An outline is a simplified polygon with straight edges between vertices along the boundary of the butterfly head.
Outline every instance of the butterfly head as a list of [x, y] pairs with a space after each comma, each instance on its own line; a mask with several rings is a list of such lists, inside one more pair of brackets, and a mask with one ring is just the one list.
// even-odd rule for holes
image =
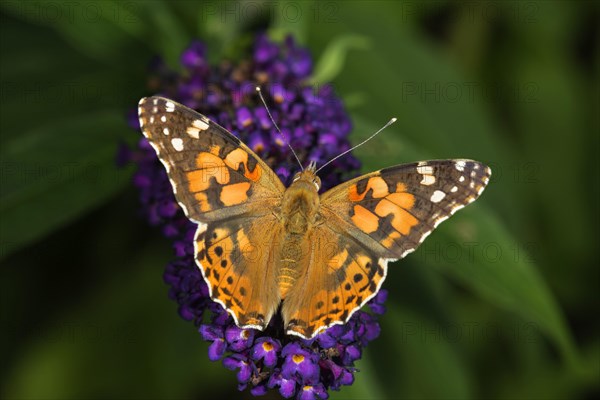
[[318, 192], [321, 186], [321, 182], [320, 178], [316, 174], [316, 163], [312, 160], [307, 168], [301, 171], [297, 172], [294, 176], [293, 181], [293, 185], [302, 186], [306, 185], [315, 187], [317, 192]]

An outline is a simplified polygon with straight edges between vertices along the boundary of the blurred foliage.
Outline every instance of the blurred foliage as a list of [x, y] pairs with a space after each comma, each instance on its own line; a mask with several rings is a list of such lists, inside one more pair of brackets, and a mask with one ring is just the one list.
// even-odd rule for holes
[[129, 183], [130, 168], [116, 168], [115, 156], [119, 142], [135, 143], [141, 136], [127, 127], [125, 115], [146, 92], [146, 66], [153, 55], [160, 54], [175, 68], [181, 51], [194, 37], [206, 41], [211, 59], [240, 58], [255, 32], [265, 30], [278, 39], [292, 32], [315, 56], [314, 84], [331, 81], [346, 102], [355, 125], [353, 140], [360, 141], [394, 115], [399, 122], [357, 152], [367, 171], [399, 163], [431, 158], [469, 157], [491, 164], [494, 176], [482, 199], [439, 228], [416, 253], [393, 266], [386, 283], [390, 296], [380, 338], [367, 349], [354, 385], [332, 394], [334, 398], [599, 398], [600, 342], [598, 316], [598, 213], [599, 7], [593, 2], [297, 2], [208, 2], [156, 1], [2, 2], [0, 32], [2, 102], [0, 108], [0, 214], [2, 398], [210, 398], [238, 396], [233, 373], [207, 361], [206, 346], [191, 325], [180, 320], [161, 280], [162, 268], [172, 255], [167, 241], [138, 218], [136, 193]]

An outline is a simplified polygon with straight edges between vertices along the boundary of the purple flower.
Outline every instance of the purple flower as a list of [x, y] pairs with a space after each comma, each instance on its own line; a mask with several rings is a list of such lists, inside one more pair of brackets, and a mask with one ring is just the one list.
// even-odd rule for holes
[[320, 372], [318, 364], [318, 356], [313, 352], [309, 351], [304, 348], [297, 342], [292, 342], [285, 346], [281, 353], [284, 358], [284, 361], [282, 367], [282, 376], [287, 379], [299, 378], [299, 382], [306, 383], [315, 383], [318, 381]]
[[278, 360], [278, 353], [281, 349], [281, 345], [278, 340], [275, 340], [269, 337], [262, 337], [257, 339], [252, 351], [252, 360], [259, 361], [263, 360], [264, 365], [267, 367], [274, 367]]
[[255, 330], [251, 329], [241, 329], [235, 325], [231, 325], [226, 328], [225, 332], [225, 336], [231, 350], [238, 352], [248, 349], [254, 342]]
[[327, 399], [329, 396], [323, 385], [319, 383], [320, 384], [314, 385], [306, 385], [302, 387], [298, 395], [298, 399], [301, 400]]
[[237, 374], [237, 378], [240, 383], [247, 383], [251, 379], [253, 372], [253, 365], [251, 361], [246, 357], [239, 353], [237, 353], [227, 357], [223, 360], [223, 365], [227, 368], [231, 370], [238, 370]]
[[280, 371], [275, 370], [272, 374], [269, 380], [268, 385], [269, 388], [279, 387], [279, 393], [285, 398], [289, 398], [293, 396], [296, 392], [297, 387], [297, 383], [294, 378], [288, 379], [283, 377]]
[[214, 361], [221, 359], [225, 352], [226, 348], [226, 344], [224, 338], [223, 329], [220, 327], [205, 325], [200, 326], [200, 332], [204, 340], [213, 342], [209, 347], [209, 360]]
[[[379, 335], [380, 329], [376, 316], [385, 312], [386, 291], [382, 290], [368, 303], [372, 313], [359, 309], [345, 325], [334, 325], [309, 341], [281, 333], [281, 319], [275, 316], [266, 331], [239, 328], [226, 310], [209, 298], [207, 285], [195, 263], [193, 242], [196, 226], [186, 218], [176, 202], [165, 170], [146, 140], [142, 139], [135, 150], [120, 148], [117, 158], [120, 165], [132, 162], [138, 166], [132, 181], [139, 192], [142, 214], [151, 225], [159, 226], [166, 237], [172, 241], [175, 259], [167, 265], [163, 277], [169, 288], [169, 297], [177, 302], [180, 316], [196, 325], [202, 339], [209, 342], [208, 356], [211, 361], [221, 360], [226, 368], [237, 371], [238, 388], [257, 396], [276, 389], [284, 398], [313, 399], [327, 399], [329, 389], [337, 390], [354, 382], [354, 363], [361, 357], [364, 346]], [[342, 103], [328, 84], [315, 90], [304, 83], [312, 71], [312, 60], [307, 49], [299, 47], [290, 36], [282, 45], [272, 42], [264, 35], [259, 35], [254, 43], [253, 57], [236, 65], [226, 61], [218, 65], [210, 65], [206, 58], [206, 48], [202, 42], [193, 42], [182, 54], [180, 59], [184, 70], [182, 74], [170, 70], [159, 57], [151, 62], [151, 92], [171, 98], [195, 109], [213, 119], [244, 141], [268, 163], [286, 185], [298, 168], [293, 156], [270, 120], [254, 89], [257, 84], [261, 86], [276, 122], [305, 165], [311, 160], [321, 165], [351, 146], [348, 137], [352, 126]], [[351, 155], [346, 155], [324, 168], [320, 176], [325, 190], [356, 174], [361, 163]], [[127, 117], [132, 129], [139, 129], [138, 121], [131, 112]]]

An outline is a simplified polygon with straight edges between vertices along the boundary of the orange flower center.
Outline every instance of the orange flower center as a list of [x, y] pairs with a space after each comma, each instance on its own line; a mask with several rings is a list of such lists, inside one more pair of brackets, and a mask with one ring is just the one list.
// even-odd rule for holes
[[298, 364], [299, 364], [304, 361], [304, 356], [300, 354], [294, 354], [292, 358], [295, 363]]
[[272, 350], [273, 349], [273, 345], [271, 343], [267, 342], [263, 342], [262, 345], [264, 351], [268, 352]]

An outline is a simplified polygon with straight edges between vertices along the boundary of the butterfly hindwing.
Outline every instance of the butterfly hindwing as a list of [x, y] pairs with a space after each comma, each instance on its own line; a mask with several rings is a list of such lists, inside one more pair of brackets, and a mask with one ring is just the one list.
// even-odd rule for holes
[[247, 213], [249, 209], [270, 207], [279, 201], [285, 188], [278, 177], [264, 162], [236, 137], [220, 126], [199, 113], [173, 101], [160, 97], [149, 97], [140, 100], [138, 111], [140, 123], [143, 132], [165, 166], [173, 187], [176, 198], [188, 217], [197, 222], [215, 221], [221, 218]]
[[310, 338], [330, 326], [347, 322], [354, 312], [376, 294], [385, 278], [385, 267], [372, 251], [358, 242], [349, 240], [343, 233], [332, 230], [330, 226], [323, 224], [313, 229], [307, 239], [310, 244], [311, 252], [305, 263], [303, 271], [303, 279], [299, 280], [288, 293], [283, 304], [282, 313], [287, 333], [306, 338]]
[[229, 311], [239, 327], [263, 329], [276, 311], [281, 299], [276, 283], [277, 275], [273, 242], [279, 234], [281, 228], [277, 220], [269, 210], [264, 210], [263, 214], [257, 213], [251, 218], [237, 218], [200, 225], [195, 238], [196, 261], [201, 267], [204, 278], [207, 283], [211, 297]]

